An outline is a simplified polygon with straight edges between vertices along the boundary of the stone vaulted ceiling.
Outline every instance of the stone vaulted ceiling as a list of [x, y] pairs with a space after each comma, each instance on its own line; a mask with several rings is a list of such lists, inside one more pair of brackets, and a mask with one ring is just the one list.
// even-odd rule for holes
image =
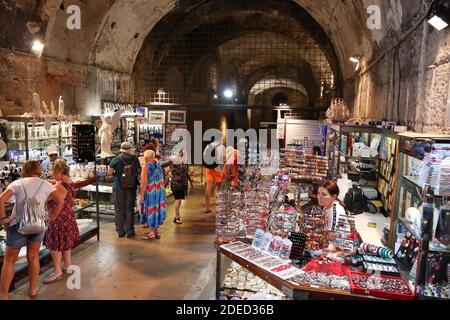
[[[181, 3], [185, 6], [186, 10], [192, 10], [208, 1], [140, 0], [111, 0], [77, 1], [82, 9], [83, 28], [79, 31], [70, 31], [65, 28], [65, 21], [67, 14], [61, 8], [62, 0], [48, 0], [42, 6], [43, 17], [48, 19], [46, 34], [46, 40], [48, 47], [46, 52], [48, 56], [75, 63], [95, 65], [105, 69], [131, 74], [136, 59], [144, 40], [158, 22]], [[414, 0], [382, 0], [377, 1], [359, 0], [321, 0], [319, 5], [317, 0], [294, 0], [297, 4], [308, 12], [323, 29], [328, 36], [336, 52], [345, 79], [352, 75], [354, 66], [348, 62], [348, 57], [356, 53], [363, 55], [368, 61], [372, 57], [374, 48], [384, 37], [384, 33], [388, 28], [373, 32], [366, 27], [367, 16], [366, 7], [374, 2], [379, 2], [383, 12], [389, 12], [389, 20], [385, 22], [391, 29], [398, 30], [401, 24], [402, 10], [407, 10], [407, 4]]]

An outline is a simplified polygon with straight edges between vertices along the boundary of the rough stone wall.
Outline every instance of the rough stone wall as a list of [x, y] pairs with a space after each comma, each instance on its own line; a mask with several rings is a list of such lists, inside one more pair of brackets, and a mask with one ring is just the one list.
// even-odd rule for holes
[[4, 115], [20, 115], [26, 112], [32, 112], [32, 93], [37, 92], [43, 100], [50, 106], [50, 100], [57, 104], [59, 96], [63, 96], [67, 113], [89, 116], [100, 113], [101, 100], [122, 101], [126, 102], [135, 100], [133, 94], [134, 90], [130, 75], [127, 75], [105, 70], [95, 67], [64, 63], [52, 58], [39, 58], [33, 55], [0, 48], [0, 72], [2, 76], [0, 80], [0, 107]]
[[[352, 108], [353, 116], [360, 118], [368, 118], [372, 117], [387, 120], [397, 121], [402, 125], [406, 125], [411, 130], [422, 132], [441, 132], [450, 129], [450, 106], [450, 32], [448, 28], [439, 32], [424, 22], [402, 43], [395, 49], [385, 54], [383, 58], [367, 72], [360, 76], [346, 80], [344, 91], [344, 97]], [[403, 22], [394, 36], [381, 38], [374, 57], [380, 56], [386, 49], [394, 46], [398, 39], [423, 16], [426, 6], [413, 8], [409, 7], [404, 4], [400, 13]], [[391, 14], [391, 19], [399, 16]], [[393, 21], [387, 21], [388, 24], [393, 25]]]

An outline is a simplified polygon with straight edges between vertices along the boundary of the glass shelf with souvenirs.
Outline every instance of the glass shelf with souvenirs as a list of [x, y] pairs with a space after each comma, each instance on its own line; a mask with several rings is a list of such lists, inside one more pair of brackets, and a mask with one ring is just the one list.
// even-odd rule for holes
[[161, 147], [165, 144], [164, 137], [164, 124], [152, 124], [141, 121], [139, 125], [138, 140], [138, 148], [141, 154], [144, 147], [149, 145], [152, 139], [156, 139]]
[[[362, 242], [361, 236], [356, 229], [355, 217], [351, 215], [340, 217], [334, 230], [326, 230], [328, 216], [314, 200], [309, 200], [309, 185], [293, 182], [287, 173], [280, 171], [276, 174], [261, 179], [261, 169], [257, 166], [247, 166], [240, 170], [240, 189], [223, 190], [218, 197], [216, 226], [220, 255], [224, 254], [254, 275], [242, 274], [234, 267], [230, 268], [223, 284], [218, 278], [222, 290], [217, 293], [219, 299], [243, 298], [235, 295], [239, 291], [246, 299], [256, 293], [267, 293], [262, 288], [258, 277], [264, 280], [278, 289], [288, 287], [301, 291], [317, 291], [331, 295], [341, 295], [373, 298], [410, 300], [415, 298], [414, 289], [405, 278], [402, 265], [394, 259], [394, 251], [386, 247], [381, 247]], [[270, 299], [280, 298], [276, 295]], [[295, 293], [288, 298], [296, 297]], [[390, 289], [395, 285], [396, 289]]]
[[[450, 254], [450, 206], [448, 200], [450, 196], [450, 136], [405, 133], [400, 135], [400, 145], [399, 172], [396, 195], [395, 214], [397, 225], [391, 245], [397, 251], [396, 258], [405, 268], [416, 282], [420, 298], [431, 298], [450, 299], [450, 294], [448, 284], [448, 261]], [[431, 263], [434, 267], [430, 268]]]
[[50, 130], [46, 130], [44, 122], [31, 122], [33, 118], [8, 118], [7, 127], [8, 151], [7, 156], [8, 160], [15, 163], [22, 163], [28, 160], [36, 160], [41, 161], [47, 158], [46, 149], [51, 145], [59, 145], [60, 137], [59, 133], [60, 125], [59, 121], [52, 121], [51, 124]]

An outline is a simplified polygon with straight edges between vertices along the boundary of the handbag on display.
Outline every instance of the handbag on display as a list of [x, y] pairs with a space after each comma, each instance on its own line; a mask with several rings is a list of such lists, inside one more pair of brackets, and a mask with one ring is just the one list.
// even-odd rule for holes
[[34, 195], [31, 199], [28, 196], [25, 187], [22, 181], [22, 185], [25, 195], [26, 201], [23, 210], [23, 215], [21, 219], [18, 219], [17, 228], [18, 232], [24, 235], [38, 234], [47, 231], [47, 221], [45, 217], [45, 212], [36, 197], [44, 181], [41, 182]]

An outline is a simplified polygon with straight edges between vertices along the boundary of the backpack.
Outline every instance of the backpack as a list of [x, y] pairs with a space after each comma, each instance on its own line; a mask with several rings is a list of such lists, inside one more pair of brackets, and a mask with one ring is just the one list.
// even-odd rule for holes
[[[203, 160], [203, 166], [206, 168], [210, 169], [214, 169], [218, 167], [216, 152], [216, 147], [211, 146], [211, 144], [209, 144], [205, 150], [205, 155], [207, 155], [211, 154], [211, 156], [216, 160], [212, 163], [206, 163], [204, 158]], [[211, 149], [212, 147], [212, 151]]]
[[134, 162], [135, 164], [136, 159], [134, 156], [130, 164], [126, 164], [121, 155], [119, 158], [123, 164], [124, 166], [122, 174], [120, 177], [120, 182], [122, 190], [123, 189], [134, 189], [136, 188], [138, 184], [137, 173], [135, 169]]
[[364, 196], [363, 191], [360, 187], [354, 186], [346, 193], [344, 200], [345, 208], [345, 209], [349, 211], [354, 214], [360, 214], [364, 212]]
[[20, 219], [17, 216], [17, 231], [22, 234], [25, 235], [39, 234], [47, 230], [47, 222], [45, 216], [45, 212], [36, 197], [44, 181], [41, 181], [41, 183], [37, 189], [33, 197], [29, 198], [22, 180], [22, 185], [25, 195], [26, 201], [23, 208], [23, 215]]

